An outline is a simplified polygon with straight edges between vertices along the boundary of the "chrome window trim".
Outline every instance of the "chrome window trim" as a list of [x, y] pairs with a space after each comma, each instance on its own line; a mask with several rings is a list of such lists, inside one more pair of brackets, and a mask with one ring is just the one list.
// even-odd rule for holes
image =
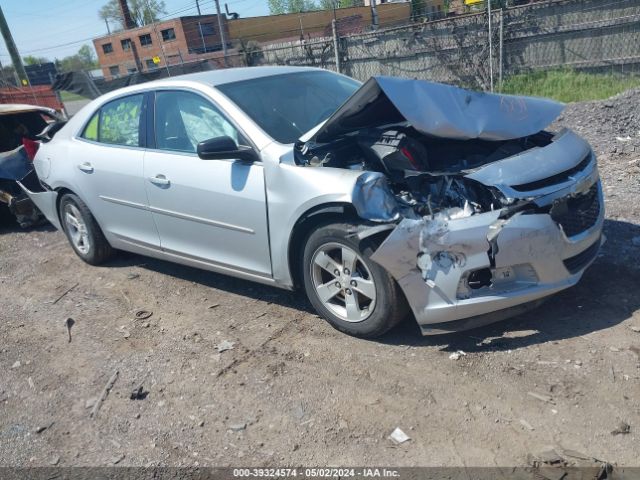
[[[96, 140], [92, 140], [81, 137], [84, 131], [95, 115], [99, 113], [102, 108], [108, 104], [132, 96], [142, 95], [143, 99], [143, 107], [144, 105], [144, 97], [149, 90], [142, 90], [140, 91], [132, 92], [106, 100], [93, 110], [87, 119], [82, 123], [80, 128], [71, 136], [71, 140], [77, 140], [97, 145], [103, 146], [145, 150], [145, 147], [114, 144], [100, 142]], [[99, 114], [98, 123], [98, 132], [100, 125], [100, 116]]]
[[[226, 110], [219, 105], [215, 100], [198, 89], [187, 87], [166, 86], [162, 87], [157, 87], [150, 90], [152, 93], [163, 92], [169, 92], [173, 91], [180, 92], [186, 92], [196, 94], [213, 105], [223, 116], [242, 136], [248, 142], [250, 147], [259, 155], [260, 150], [256, 146], [254, 142]], [[197, 153], [176, 151], [172, 150], [162, 149], [156, 148], [149, 148], [147, 150], [165, 152], [175, 154], [185, 154], [197, 157]], [[154, 95], [153, 102], [154, 106], [153, 111], [153, 118], [149, 118], [147, 119], [153, 123], [153, 130], [155, 135], [155, 130], [156, 100]], [[237, 159], [223, 159], [234, 161]]]

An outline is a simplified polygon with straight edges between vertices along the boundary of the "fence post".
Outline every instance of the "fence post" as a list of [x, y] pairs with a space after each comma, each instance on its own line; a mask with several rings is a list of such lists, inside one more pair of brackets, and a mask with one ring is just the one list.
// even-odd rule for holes
[[487, 7], [488, 25], [489, 47], [489, 63], [490, 85], [490, 91], [492, 92], [494, 91], [493, 70], [493, 58], [492, 50], [493, 52], [492, 33], [492, 19], [491, 4], [491, 0], [487, 0]]
[[499, 38], [499, 90], [502, 94], [503, 82], [503, 66], [504, 62], [503, 57], [503, 10], [501, 7], [500, 12]]
[[332, 29], [333, 41], [334, 51], [336, 70], [337, 74], [341, 72], [340, 63], [339, 44], [336, 25], [336, 21], [334, 18], [332, 21]]

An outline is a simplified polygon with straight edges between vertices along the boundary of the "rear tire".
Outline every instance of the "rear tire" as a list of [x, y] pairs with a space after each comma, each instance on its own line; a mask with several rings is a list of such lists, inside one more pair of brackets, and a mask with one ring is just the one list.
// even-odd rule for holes
[[380, 336], [388, 331], [405, 317], [408, 310], [406, 301], [395, 280], [379, 265], [370, 259], [378, 245], [369, 239], [359, 240], [352, 234], [358, 225], [349, 223], [330, 223], [318, 227], [308, 236], [305, 244], [302, 262], [304, 286], [307, 295], [315, 310], [335, 328], [350, 335], [369, 338]]
[[74, 194], [68, 193], [62, 196], [59, 205], [59, 214], [62, 226], [71, 246], [79, 257], [88, 264], [95, 265], [99, 265], [108, 260], [111, 256], [113, 251], [96, 221], [86, 205], [79, 197]]

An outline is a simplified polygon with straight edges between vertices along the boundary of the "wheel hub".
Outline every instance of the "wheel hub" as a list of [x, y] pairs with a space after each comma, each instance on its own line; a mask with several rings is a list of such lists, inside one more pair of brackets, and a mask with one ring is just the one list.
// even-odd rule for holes
[[352, 248], [336, 243], [328, 243], [317, 249], [313, 256], [313, 262], [311, 268], [312, 278], [318, 297], [326, 308], [343, 320], [350, 322], [361, 322], [370, 316], [375, 305], [376, 296], [373, 278], [368, 268], [361, 257]]

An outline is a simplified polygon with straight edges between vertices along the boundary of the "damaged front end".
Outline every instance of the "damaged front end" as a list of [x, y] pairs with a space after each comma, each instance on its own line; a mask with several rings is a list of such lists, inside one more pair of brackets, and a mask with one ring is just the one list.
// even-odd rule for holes
[[548, 100], [469, 92], [449, 86], [405, 79], [379, 78], [370, 80], [323, 125], [295, 147], [298, 164], [363, 170], [352, 196], [354, 206], [362, 219], [395, 225], [372, 257], [398, 281], [424, 334], [457, 331], [500, 320], [538, 304], [541, 299], [575, 284], [596, 256], [602, 241], [604, 206], [595, 156], [586, 141], [567, 129], [554, 134], [543, 130], [562, 112], [562, 105]]

